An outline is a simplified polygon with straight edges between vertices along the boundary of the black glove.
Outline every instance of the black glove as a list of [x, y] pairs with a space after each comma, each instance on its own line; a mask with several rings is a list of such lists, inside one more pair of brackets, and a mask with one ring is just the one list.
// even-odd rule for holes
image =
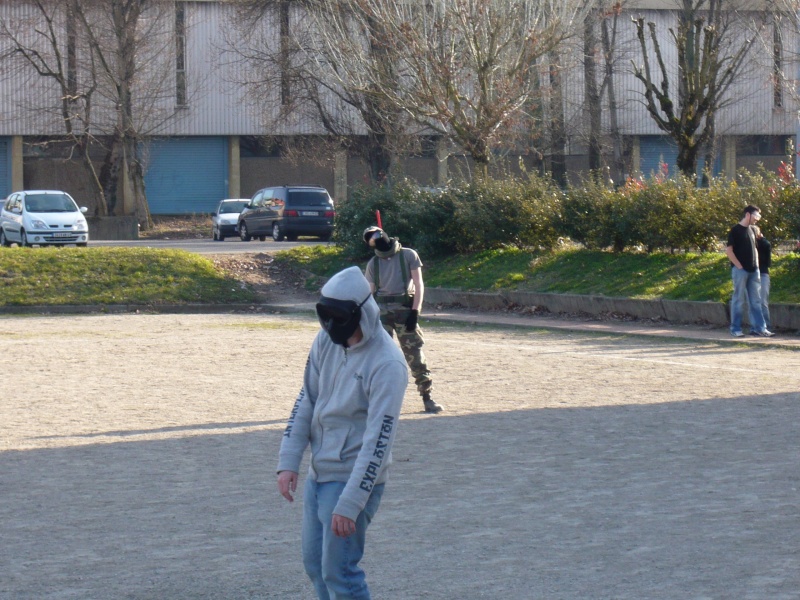
[[419, 311], [415, 309], [411, 309], [409, 313], [408, 317], [406, 321], [406, 330], [410, 332], [415, 331], [417, 327]]

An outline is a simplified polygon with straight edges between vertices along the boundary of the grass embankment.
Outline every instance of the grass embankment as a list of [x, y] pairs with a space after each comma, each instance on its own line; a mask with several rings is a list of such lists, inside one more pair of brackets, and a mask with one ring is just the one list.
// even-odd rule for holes
[[[6, 248], [0, 249], [0, 306], [137, 304], [144, 305], [202, 303], [248, 303], [256, 300], [253, 291], [219, 270], [209, 259], [184, 251], [170, 249], [86, 248]], [[521, 290], [542, 292], [584, 294], [639, 298], [660, 298], [703, 301], [728, 301], [731, 291], [730, 273], [726, 257], [720, 253], [690, 254], [615, 254], [597, 251], [567, 250], [545, 254], [514, 249], [504, 249], [425, 262], [425, 285], [477, 291]], [[365, 260], [355, 262], [331, 246], [308, 246], [280, 252], [275, 259], [326, 278], [352, 264], [365, 265]], [[771, 302], [800, 304], [800, 256], [793, 253], [773, 257]]]
[[[620, 254], [574, 249], [545, 254], [509, 248], [438, 260], [423, 260], [426, 286], [452, 288], [474, 291], [524, 290], [538, 292], [565, 293], [651, 299], [658, 298], [701, 301], [728, 301], [732, 291], [729, 262], [723, 253], [651, 254], [625, 253]], [[772, 285], [771, 303], [800, 303], [800, 256], [795, 253], [774, 256], [770, 272]], [[298, 248], [279, 254], [278, 260], [288, 261], [317, 275], [329, 276], [353, 262], [344, 258], [336, 248], [316, 246]]]
[[67, 248], [0, 248], [0, 306], [137, 304], [146, 305], [200, 303], [222, 303], [253, 302], [255, 294], [218, 270], [209, 260], [188, 252], [176, 250], [113, 248]]

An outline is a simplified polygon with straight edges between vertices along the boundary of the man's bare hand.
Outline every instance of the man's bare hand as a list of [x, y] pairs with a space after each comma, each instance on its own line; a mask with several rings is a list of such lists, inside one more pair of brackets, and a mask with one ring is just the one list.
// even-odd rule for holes
[[292, 493], [296, 492], [298, 478], [298, 474], [295, 472], [285, 470], [278, 473], [278, 486], [280, 494], [290, 502], [294, 500]]
[[333, 514], [332, 523], [332, 529], [336, 536], [345, 538], [356, 532], [356, 526], [354, 521], [341, 515]]

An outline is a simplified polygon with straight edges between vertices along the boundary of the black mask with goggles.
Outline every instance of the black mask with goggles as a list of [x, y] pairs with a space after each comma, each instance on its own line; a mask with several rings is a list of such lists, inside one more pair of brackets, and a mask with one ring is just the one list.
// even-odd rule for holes
[[364, 231], [364, 237], [365, 241], [368, 245], [372, 241], [374, 241], [375, 247], [378, 251], [387, 252], [392, 248], [392, 241], [388, 234], [379, 228], [375, 227], [371, 227]]
[[347, 347], [347, 340], [351, 338], [360, 324], [362, 305], [370, 299], [369, 295], [359, 304], [351, 300], [342, 300], [323, 296], [316, 305], [316, 311], [321, 326], [329, 335], [333, 343]]

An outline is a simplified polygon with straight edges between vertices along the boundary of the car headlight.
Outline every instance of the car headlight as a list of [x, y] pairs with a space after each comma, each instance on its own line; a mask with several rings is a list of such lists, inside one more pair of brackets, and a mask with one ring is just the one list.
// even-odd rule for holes
[[31, 227], [34, 229], [42, 229], [46, 230], [50, 227], [43, 221], [39, 219], [32, 219], [31, 222]]
[[81, 220], [76, 221], [75, 228], [78, 230], [88, 230], [88, 225], [85, 219], [81, 219]]

